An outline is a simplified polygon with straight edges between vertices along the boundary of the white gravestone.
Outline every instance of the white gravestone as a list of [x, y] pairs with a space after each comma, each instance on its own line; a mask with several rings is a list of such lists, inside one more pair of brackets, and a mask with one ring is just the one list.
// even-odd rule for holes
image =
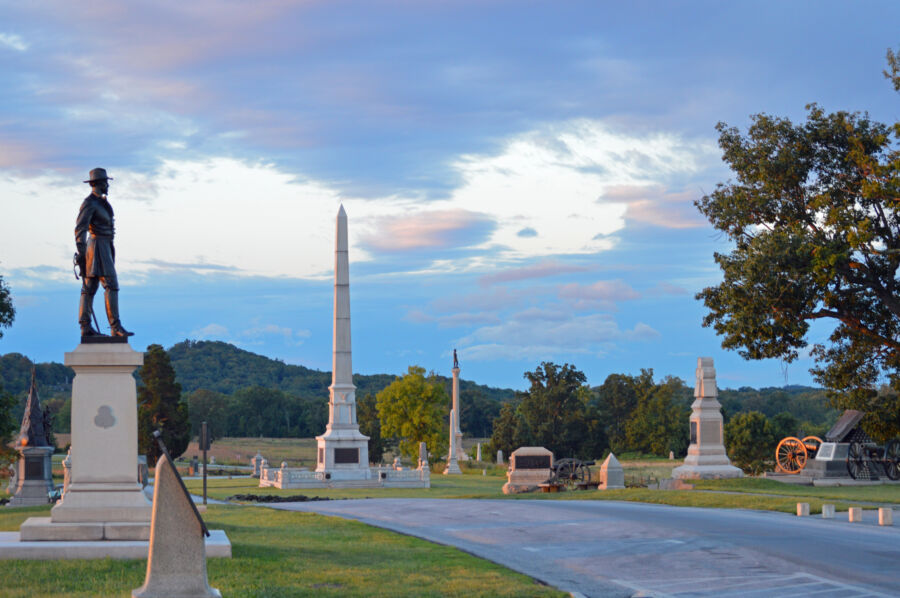
[[503, 465], [504, 463], [504, 458], [502, 449], [497, 451], [496, 461], [498, 465]]
[[725, 452], [721, 406], [717, 399], [716, 374], [712, 358], [702, 356], [698, 361], [696, 372], [695, 397], [690, 418], [690, 445], [683, 465], [673, 469], [672, 477], [680, 479], [695, 479], [734, 478], [743, 477], [743, 472], [731, 464]]

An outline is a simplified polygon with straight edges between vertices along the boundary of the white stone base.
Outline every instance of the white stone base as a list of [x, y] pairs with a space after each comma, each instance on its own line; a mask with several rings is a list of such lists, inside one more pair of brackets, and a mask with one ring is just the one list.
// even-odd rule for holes
[[[135, 541], [21, 541], [19, 532], [0, 532], [0, 560], [11, 559], [36, 560], [87, 559], [111, 558], [116, 559], [147, 559], [149, 547], [149, 540]], [[207, 557], [231, 558], [231, 545], [224, 530], [210, 530], [211, 536], [205, 539]]]
[[363, 470], [345, 471], [338, 470], [321, 472], [295, 468], [265, 468], [261, 470], [259, 487], [274, 487], [284, 489], [335, 489], [358, 488], [430, 488], [430, 470], [426, 468], [397, 470], [386, 467], [370, 467]]
[[447, 466], [443, 472], [444, 475], [462, 475], [462, 472], [460, 468], [456, 459], [452, 459], [448, 462]]
[[672, 477], [676, 479], [711, 479], [734, 478], [740, 478], [744, 476], [743, 471], [735, 466], [729, 465], [683, 465], [672, 470]]

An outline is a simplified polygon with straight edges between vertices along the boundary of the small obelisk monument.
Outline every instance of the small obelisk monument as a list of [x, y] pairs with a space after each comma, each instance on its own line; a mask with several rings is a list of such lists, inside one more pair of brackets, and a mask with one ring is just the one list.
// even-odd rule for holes
[[452, 371], [452, 407], [450, 417], [450, 427], [448, 461], [447, 466], [444, 471], [444, 474], [463, 474], [458, 464], [461, 453], [461, 435], [459, 424], [459, 376], [460, 370], [456, 351], [454, 348], [453, 357], [454, 359]]
[[33, 366], [31, 383], [19, 436], [16, 443], [16, 448], [20, 454], [16, 467], [16, 485], [12, 490], [13, 496], [9, 504], [13, 506], [45, 505], [49, 503], [48, 492], [53, 490], [51, 459], [53, 448], [49, 442], [48, 434], [50, 430], [49, 422], [45, 419], [50, 416], [41, 407], [36, 384], [36, 372]]
[[360, 433], [356, 415], [355, 388], [352, 380], [348, 238], [347, 215], [342, 205], [338, 211], [336, 227], [334, 295], [333, 351], [332, 383], [329, 389], [329, 420], [324, 434], [317, 437], [318, 447], [316, 472], [323, 472], [328, 479], [339, 480], [368, 479], [370, 472], [368, 461], [368, 437]]
[[683, 465], [674, 469], [672, 473], [673, 478], [686, 479], [697, 478], [706, 479], [743, 477], [743, 472], [731, 464], [724, 447], [723, 421], [717, 390], [716, 375], [712, 357], [699, 357], [696, 371], [695, 400], [692, 406], [692, 413], [690, 417], [690, 445]]

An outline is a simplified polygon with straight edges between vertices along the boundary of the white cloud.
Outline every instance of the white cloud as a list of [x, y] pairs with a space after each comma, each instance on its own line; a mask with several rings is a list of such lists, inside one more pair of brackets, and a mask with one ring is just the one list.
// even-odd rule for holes
[[289, 327], [285, 327], [272, 324], [266, 324], [268, 325], [256, 326], [244, 330], [240, 333], [241, 337], [253, 340], [257, 340], [270, 336], [282, 337], [285, 343], [298, 346], [303, 344], [304, 340], [311, 336], [311, 331], [304, 329], [295, 330]]
[[545, 359], [577, 353], [601, 355], [609, 351], [619, 342], [647, 341], [659, 337], [659, 333], [647, 324], [639, 322], [630, 330], [622, 330], [613, 318], [605, 314], [574, 315], [567, 311], [552, 309], [531, 309], [515, 314], [500, 324], [481, 327], [459, 340], [458, 344], [469, 355], [474, 351], [479, 359], [519, 359], [529, 356], [533, 352]]
[[215, 339], [220, 340], [229, 338], [229, 331], [225, 326], [215, 323], [211, 323], [203, 327], [192, 331], [188, 334], [192, 339], [201, 340]]
[[[203, 274], [227, 272], [237, 276], [254, 275], [326, 279], [333, 272], [334, 218], [341, 201], [346, 205], [350, 227], [350, 256], [353, 263], [375, 259], [380, 251], [407, 252], [420, 258], [423, 248], [433, 252], [429, 266], [418, 264], [419, 272], [487, 270], [533, 258], [547, 260], [543, 269], [512, 271], [486, 283], [554, 274], [557, 255], [603, 252], [615, 242], [609, 235], [624, 227], [630, 199], [604, 199], [606, 189], [660, 185], [670, 176], [697, 172], [706, 145], [663, 134], [641, 138], [613, 132], [597, 121], [575, 121], [512, 138], [497, 155], [463, 156], [455, 164], [463, 183], [445, 199], [424, 204], [420, 198], [389, 196], [371, 200], [343, 196], [328, 184], [300, 177], [271, 165], [220, 157], [190, 160], [163, 159], [153, 173], [111, 170], [110, 200], [116, 211], [118, 267], [124, 282], [158, 268], [183, 268]], [[78, 174], [25, 177], [0, 171], [0, 196], [8, 209], [0, 224], [0, 252], [7, 268], [18, 269], [60, 263], [60, 272], [67, 272], [74, 246], [72, 230], [78, 206], [89, 190]], [[450, 259], [441, 252], [464, 249], [467, 254]]]
[[22, 53], [28, 49], [28, 45], [22, 38], [22, 37], [16, 34], [4, 33], [0, 33], [0, 45], [5, 46], [11, 49]]

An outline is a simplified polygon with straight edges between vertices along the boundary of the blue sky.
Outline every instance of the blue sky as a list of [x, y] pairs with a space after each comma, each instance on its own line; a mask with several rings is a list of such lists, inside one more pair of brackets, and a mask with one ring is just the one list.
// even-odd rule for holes
[[[730, 177], [716, 145], [716, 122], [746, 128], [751, 114], [763, 112], [801, 120], [810, 101], [830, 110], [865, 110], [882, 122], [900, 119], [898, 98], [882, 75], [886, 48], [900, 46], [900, 6], [893, 2], [305, 2], [156, 1], [150, 2], [4, 2], [0, 35], [0, 272], [12, 287], [18, 318], [0, 341], [0, 353], [19, 351], [39, 361], [58, 361], [78, 343], [76, 316], [79, 284], [71, 274], [72, 232], [88, 169], [103, 165], [114, 178], [109, 195], [117, 216], [117, 253], [123, 322], [137, 333], [131, 346], [171, 345], [187, 338], [224, 340], [268, 356], [324, 370], [330, 369], [334, 216], [343, 202], [349, 217], [354, 368], [358, 373], [402, 373], [413, 363], [448, 375], [456, 346], [465, 378], [497, 386], [524, 388], [523, 373], [544, 360], [573, 363], [598, 385], [611, 373], [637, 373], [644, 367], [692, 381], [697, 356], [714, 357], [722, 387], [811, 384], [806, 356], [793, 363], [744, 361], [700, 323], [705, 311], [693, 295], [721, 279], [711, 255], [729, 248], [691, 203]], [[811, 340], [823, 339], [828, 327], [816, 326]]]

